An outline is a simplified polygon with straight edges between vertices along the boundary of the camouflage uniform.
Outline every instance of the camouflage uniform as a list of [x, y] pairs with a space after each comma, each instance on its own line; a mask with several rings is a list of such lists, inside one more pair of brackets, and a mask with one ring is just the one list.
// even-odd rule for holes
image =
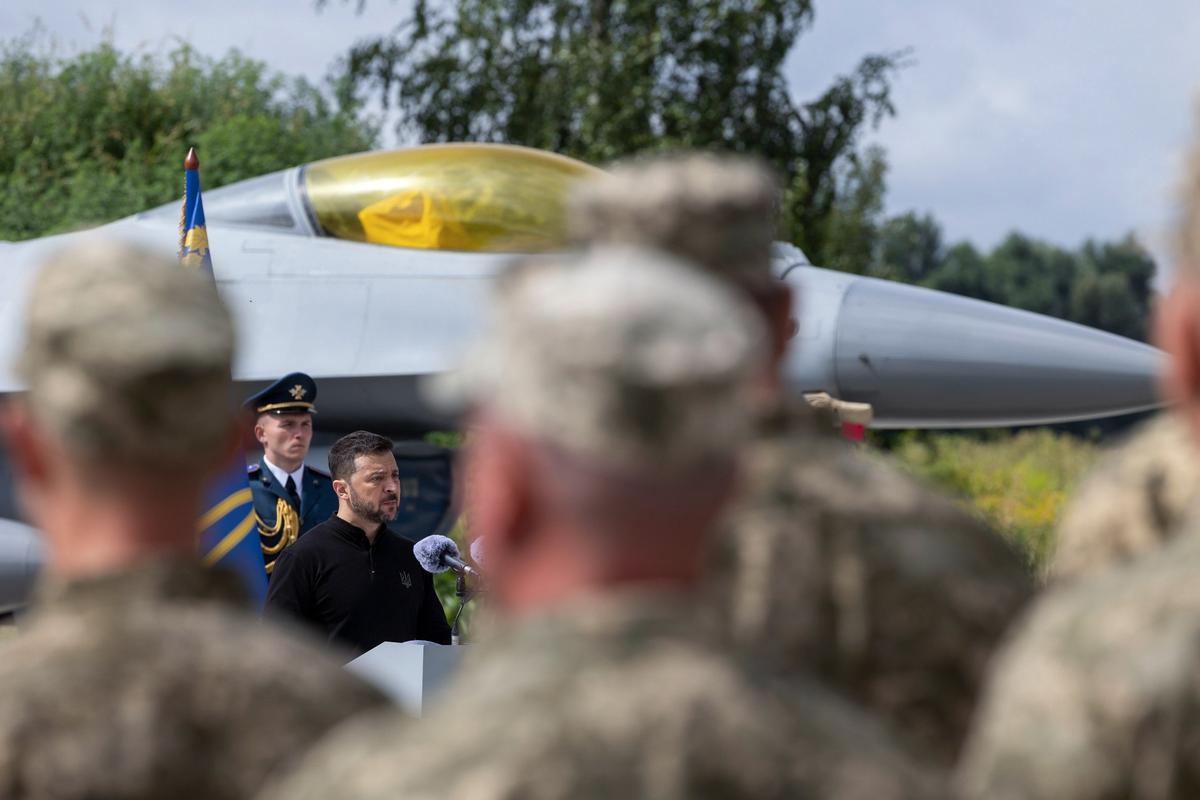
[[965, 758], [960, 781], [967, 797], [1072, 800], [1115, 798], [1166, 800], [1200, 797], [1200, 584], [1200, 536], [1179, 538], [1138, 560], [1048, 592], [999, 659]]
[[237, 578], [194, 563], [152, 562], [126, 572], [44, 586], [28, 628], [0, 647], [0, 796], [7, 798], [243, 798], [253, 796], [270, 774], [282, 768], [336, 724], [356, 713], [384, 706], [383, 696], [341, 671], [336, 663], [301, 639], [258, 621], [243, 605]]
[[[194, 537], [190, 529], [149, 544], [131, 537], [116, 548], [156, 547], [155, 551], [110, 560], [104, 570], [67, 565], [56, 549], [77, 541], [60, 529], [49, 529], [49, 570], [27, 627], [0, 647], [0, 798], [244, 798], [330, 727], [356, 712], [385, 705], [384, 696], [353, 679], [313, 646], [263, 623], [239, 603], [243, 597], [233, 576], [203, 569], [197, 559], [171, 560], [157, 548], [185, 550]], [[79, 472], [97, 478], [136, 476], [136, 480], [104, 488], [114, 492], [144, 486], [147, 476], [167, 476], [197, 486], [206, 466], [218, 460], [233, 427], [230, 369], [234, 343], [231, 321], [210, 277], [182, 269], [174, 259], [134, 246], [96, 240], [54, 257], [37, 274], [27, 304], [24, 348], [18, 367], [29, 391], [18, 400], [43, 438], [68, 446]], [[140, 494], [130, 494], [117, 513], [129, 513]]]
[[[745, 460], [748, 468], [743, 495], [728, 523], [713, 582], [714, 609], [728, 634], [739, 647], [767, 653], [781, 674], [811, 670], [877, 710], [943, 762], [952, 763], [964, 738], [990, 655], [1035, 588], [1025, 561], [998, 533], [896, 467], [835, 437], [832, 419], [798, 401], [786, 400], [763, 414]], [[703, 155], [653, 159], [623, 167], [583, 188], [575, 198], [570, 223], [579, 242], [616, 242], [656, 247], [689, 258], [704, 271], [754, 293], [772, 282], [770, 258], [777, 194], [770, 174], [751, 161]]]
[[890, 464], [831, 435], [813, 413], [797, 402], [765, 417], [747, 454], [745, 489], [728, 520], [717, 561], [712, 589], [721, 626], [738, 646], [763, 652], [781, 670], [809, 669], [881, 713], [924, 748], [947, 763], [954, 759], [965, 735], [993, 650], [1034, 590], [1022, 557], [983, 523]]
[[[626, 588], [518, 619], [491, 632], [434, 713], [415, 729], [394, 718], [348, 724], [306, 760], [304, 767], [268, 797], [451, 797], [501, 799], [612, 798], [937, 797], [938, 776], [928, 777], [894, 746], [880, 726], [820, 686], [796, 682], [771, 690], [768, 677], [750, 671], [712, 646], [699, 621], [695, 594]], [[694, 465], [714, 456], [729, 460], [750, 418], [739, 385], [753, 369], [762, 329], [736, 296], [671, 260], [632, 251], [599, 249], [567, 269], [532, 266], [500, 282], [496, 329], [462, 375], [441, 387], [485, 398], [487, 411], [530, 436], [542, 436], [592, 468], [637, 469], [637, 465]], [[395, 749], [378, 746], [396, 739]]]
[[490, 800], [558, 800], [598, 798], [750, 798], [823, 797], [843, 799], [937, 798], [941, 790], [936, 779], [919, 773], [872, 722], [817, 685], [790, 685], [771, 705], [722, 654], [703, 645], [693, 629], [694, 612], [675, 597], [633, 594], [618, 598], [598, 599], [494, 631], [459, 674], [448, 700], [416, 727], [396, 718], [379, 717], [347, 724], [306, 758], [302, 770], [264, 795], [267, 800], [318, 798], [476, 798]]
[[1181, 524], [1189, 506], [1200, 496], [1200, 458], [1195, 451], [1194, 437], [1183, 419], [1172, 413], [1164, 413], [1142, 425], [1125, 443], [1102, 458], [1073, 495], [1058, 527], [1056, 548], [1049, 571], [1053, 580], [1070, 580], [1124, 563], [1147, 551], [1158, 548], [1181, 531]]

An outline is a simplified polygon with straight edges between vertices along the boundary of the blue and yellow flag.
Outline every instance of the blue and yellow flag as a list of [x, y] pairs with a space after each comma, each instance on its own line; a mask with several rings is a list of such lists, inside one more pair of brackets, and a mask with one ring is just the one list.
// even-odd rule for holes
[[[260, 608], [265, 601], [267, 578], [256, 522], [252, 494], [247, 480], [244, 457], [239, 453], [224, 472], [206, 489], [206, 512], [198, 523], [200, 549], [205, 563], [211, 566], [219, 564], [238, 573], [243, 579], [254, 604]], [[199, 177], [199, 162], [194, 149], [190, 149], [185, 160], [185, 190], [180, 228], [180, 262], [186, 268], [202, 268], [212, 275], [212, 263], [209, 251]]]

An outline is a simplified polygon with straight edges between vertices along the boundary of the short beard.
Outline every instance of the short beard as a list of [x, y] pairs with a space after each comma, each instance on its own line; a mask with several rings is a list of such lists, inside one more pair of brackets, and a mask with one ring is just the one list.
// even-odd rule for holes
[[350, 509], [360, 518], [382, 525], [395, 519], [396, 514], [387, 515], [382, 510], [380, 506], [372, 505], [365, 501], [360, 499], [351, 488], [348, 487]]

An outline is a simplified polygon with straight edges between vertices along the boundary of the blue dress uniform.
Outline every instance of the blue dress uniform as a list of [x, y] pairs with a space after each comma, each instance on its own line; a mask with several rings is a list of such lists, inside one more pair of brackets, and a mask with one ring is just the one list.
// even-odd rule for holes
[[[305, 464], [299, 488], [299, 505], [260, 456], [258, 462], [248, 466], [248, 481], [252, 492], [266, 571], [270, 573], [280, 552], [313, 527], [328, 520], [338, 510], [338, 500], [333, 490], [331, 477], [325, 472]], [[305, 373], [290, 373], [246, 400], [245, 407], [255, 414], [315, 414], [316, 382]]]

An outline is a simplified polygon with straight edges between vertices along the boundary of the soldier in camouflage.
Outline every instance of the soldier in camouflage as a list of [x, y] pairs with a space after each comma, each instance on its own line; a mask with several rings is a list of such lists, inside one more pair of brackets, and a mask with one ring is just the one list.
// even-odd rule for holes
[[259, 622], [245, 607], [236, 577], [202, 568], [196, 555], [196, 529], [204, 481], [232, 455], [235, 436], [230, 373], [234, 341], [230, 317], [209, 278], [180, 268], [175, 260], [128, 244], [93, 240], [52, 257], [40, 270], [29, 295], [19, 372], [29, 391], [3, 409], [3, 426], [27, 511], [45, 537], [49, 561], [28, 626], [0, 648], [0, 796], [7, 798], [246, 798], [322, 733], [351, 714], [383, 705], [382, 695], [350, 678], [311, 645]]
[[747, 471], [743, 494], [724, 526], [711, 589], [721, 627], [736, 646], [766, 655], [784, 677], [811, 671], [876, 710], [933, 757], [951, 764], [965, 735], [993, 649], [1034, 590], [1022, 556], [982, 522], [889, 463], [836, 437], [827, 410], [839, 411], [836, 400], [817, 411], [781, 390], [781, 365], [794, 329], [789, 288], [771, 273], [771, 251], [777, 207], [777, 189], [770, 173], [755, 161], [710, 155], [685, 155], [632, 163], [584, 186], [575, 199], [569, 221], [579, 243], [614, 242], [648, 246], [683, 256], [751, 300], [768, 323], [767, 364], [759, 379], [757, 431], [745, 455]]
[[1161, 546], [1181, 532], [1190, 507], [1200, 498], [1200, 462], [1192, 446], [1192, 433], [1181, 414], [1166, 411], [1140, 426], [1123, 444], [1101, 457], [1074, 494], [1058, 526], [1055, 548], [1048, 572], [1053, 582], [1071, 580], [1120, 565]]
[[1060, 574], [1074, 578], [1039, 602], [997, 663], [994, 676], [958, 777], [965, 795], [972, 798], [1017, 798], [1169, 800], [1200, 797], [1200, 718], [1193, 704], [1200, 699], [1200, 543], [1200, 510], [1194, 502], [1198, 459], [1196, 433], [1200, 428], [1200, 143], [1197, 139], [1184, 190], [1178, 233], [1176, 282], [1159, 309], [1156, 336], [1171, 357], [1164, 383], [1175, 417], [1153, 423], [1089, 484], [1090, 497], [1106, 483], [1112, 494], [1096, 501], [1114, 517], [1090, 543], [1078, 536]]
[[710, 645], [697, 620], [695, 590], [703, 570], [709, 531], [733, 486], [736, 451], [749, 423], [745, 379], [757, 367], [762, 330], [751, 311], [719, 285], [664, 257], [624, 250], [598, 250], [578, 262], [531, 262], [499, 283], [495, 328], [462, 371], [439, 387], [442, 394], [466, 398], [475, 405], [467, 500], [474, 533], [486, 537], [489, 593], [499, 620], [446, 694], [450, 697], [418, 729], [391, 718], [350, 723], [306, 758], [304, 768], [266, 795], [270, 798], [394, 798], [476, 797], [494, 800], [592, 798], [741, 798], [808, 797], [869, 798], [938, 797], [938, 786], [900, 755], [880, 727], [818, 684], [789, 687], [788, 704], [767, 703], [756, 680]]

